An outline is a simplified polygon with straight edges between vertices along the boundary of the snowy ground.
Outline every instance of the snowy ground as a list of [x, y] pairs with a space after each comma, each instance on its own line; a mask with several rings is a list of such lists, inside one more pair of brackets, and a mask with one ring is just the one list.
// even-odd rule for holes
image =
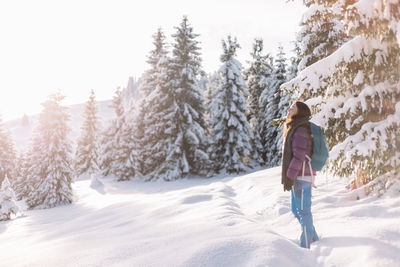
[[6, 222], [0, 222], [0, 266], [217, 266], [397, 266], [400, 261], [400, 197], [398, 192], [389, 193], [383, 198], [370, 197], [357, 200], [354, 192], [348, 192], [344, 187], [346, 181], [340, 180], [325, 182], [325, 177], [318, 177], [317, 189], [313, 191], [313, 211], [316, 230], [322, 237], [320, 241], [312, 244], [311, 250], [302, 249], [297, 244], [301, 227], [291, 214], [289, 192], [283, 192], [280, 182], [280, 168], [266, 169], [240, 176], [229, 176], [206, 179], [194, 178], [171, 182], [158, 181], [145, 183], [141, 181], [117, 182], [103, 178], [93, 187], [90, 180], [77, 181], [74, 185], [76, 200], [74, 204], [46, 210], [25, 211], [23, 215]]

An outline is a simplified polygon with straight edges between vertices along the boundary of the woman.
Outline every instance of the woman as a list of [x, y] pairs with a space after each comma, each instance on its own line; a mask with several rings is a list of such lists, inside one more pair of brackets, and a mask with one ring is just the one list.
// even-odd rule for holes
[[314, 180], [316, 173], [312, 168], [310, 162], [312, 151], [312, 140], [309, 121], [311, 116], [311, 112], [308, 106], [304, 102], [295, 101], [288, 110], [284, 133], [284, 140], [282, 162], [282, 182], [284, 186], [284, 191], [291, 191], [291, 205], [293, 214], [301, 224], [302, 232], [300, 239], [300, 247], [309, 248], [311, 243], [318, 240], [318, 236], [313, 225], [313, 221], [311, 211], [311, 193]]

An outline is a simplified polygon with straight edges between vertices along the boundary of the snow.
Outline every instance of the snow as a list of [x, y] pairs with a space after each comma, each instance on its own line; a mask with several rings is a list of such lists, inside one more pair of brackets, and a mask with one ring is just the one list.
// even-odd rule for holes
[[[305, 89], [315, 92], [320, 88], [326, 87], [327, 83], [326, 79], [333, 75], [340, 63], [360, 60], [363, 53], [367, 55], [371, 54], [377, 50], [381, 51], [382, 55], [386, 55], [388, 49], [386, 44], [377, 39], [367, 39], [362, 36], [357, 36], [352, 39], [343, 45], [336, 51], [329, 56], [321, 60], [316, 64], [313, 64], [300, 72], [297, 77], [286, 83], [280, 86], [289, 90], [298, 86], [299, 90], [298, 95], [302, 95]], [[383, 62], [380, 60], [376, 60], [375, 64], [378, 65]], [[360, 77], [358, 77], [356, 82], [360, 82]]]
[[358, 85], [363, 84], [364, 80], [364, 74], [362, 70], [359, 70], [353, 81], [353, 85], [357, 86]]
[[24, 215], [0, 224], [0, 263], [5, 266], [396, 266], [400, 259], [400, 183], [393, 185], [384, 197], [363, 197], [357, 201], [358, 191], [348, 191], [344, 188], [348, 180], [336, 180], [330, 176], [327, 184], [323, 175], [317, 176], [317, 188], [313, 192], [313, 212], [315, 226], [322, 240], [312, 244], [310, 251], [297, 246], [301, 228], [290, 211], [290, 194], [283, 191], [280, 182], [280, 167], [257, 171], [239, 176], [219, 176], [209, 179], [192, 177], [170, 182], [161, 181], [145, 182], [138, 180], [117, 183], [111, 178], [101, 178], [103, 192], [93, 189], [93, 181], [88, 179], [75, 182], [73, 186], [75, 201], [72, 205], [62, 206], [50, 209], [24, 211]]
[[[338, 144], [331, 149], [330, 154], [330, 158], [336, 158], [341, 151], [346, 153], [347, 156], [346, 159], [347, 162], [352, 162], [351, 155], [354, 154], [369, 156], [367, 155], [376, 148], [376, 140], [380, 141], [379, 143], [384, 151], [387, 147], [387, 143], [384, 142], [386, 137], [384, 134], [384, 138], [379, 138], [381, 134], [379, 133], [386, 133], [385, 129], [399, 120], [400, 116], [400, 103], [397, 103], [395, 107], [395, 112], [393, 115], [389, 115], [385, 120], [378, 122], [370, 122], [363, 124], [361, 130], [354, 135], [349, 137], [343, 142]], [[376, 166], [379, 166], [379, 161], [375, 162]], [[360, 153], [355, 153], [356, 150]]]
[[92, 174], [90, 176], [91, 181], [90, 186], [92, 189], [96, 190], [100, 193], [103, 194], [105, 193], [104, 189], [104, 185], [100, 179], [96, 175]]
[[368, 18], [371, 18], [377, 16], [382, 12], [381, 7], [382, 7], [381, 2], [383, 0], [359, 0], [358, 2], [354, 4], [349, 6], [349, 9], [353, 7], [357, 8], [359, 13]]
[[400, 22], [397, 22], [397, 25], [395, 26], [396, 30], [396, 33], [397, 41], [400, 47]]
[[305, 23], [310, 20], [311, 20], [313, 16], [315, 16], [319, 11], [319, 13], [323, 13], [327, 8], [322, 5], [314, 4], [312, 4], [307, 10], [307, 11], [303, 13], [301, 22]]
[[[17, 203], [23, 210], [12, 216], [10, 220], [0, 222], [0, 266], [290, 266], [397, 266], [400, 259], [400, 177], [386, 180], [379, 176], [373, 183], [384, 182], [387, 192], [382, 196], [366, 196], [365, 187], [350, 191], [345, 188], [350, 181], [323, 174], [318, 174], [313, 195], [313, 206], [314, 223], [321, 240], [312, 244], [310, 251], [299, 247], [300, 225], [291, 213], [289, 192], [283, 192], [280, 175], [281, 169], [277, 167], [239, 175], [220, 174], [211, 178], [188, 177], [172, 182], [160, 180], [145, 182], [139, 179], [117, 183], [114, 176], [104, 177], [99, 174], [81, 178], [72, 184], [74, 203], [44, 210], [27, 210], [24, 202]], [[305, 90], [316, 91], [329, 85], [329, 80], [343, 64], [357, 61], [372, 54], [376, 56], [375, 65], [383, 65], [392, 48], [377, 37], [373, 39], [357, 36], [343, 45], [331, 55], [302, 70], [298, 76], [283, 86], [289, 89], [298, 89], [300, 94]], [[337, 158], [339, 154], [344, 153], [340, 168], [347, 168], [354, 163], [354, 155], [367, 157], [375, 150], [377, 139], [384, 150], [388, 146], [383, 140], [391, 135], [385, 131], [400, 119], [400, 102], [395, 105], [395, 113], [378, 122], [366, 122], [357, 133], [332, 148], [330, 158]], [[346, 93], [330, 98], [325, 111], [312, 119], [317, 123], [324, 122], [323, 116], [337, 118], [348, 112], [354, 113], [358, 107], [365, 112], [368, 108], [365, 98], [377, 95], [382, 100], [388, 90], [392, 90], [391, 83], [383, 82], [372, 85], [363, 85], [373, 74], [359, 70], [351, 82], [359, 90], [357, 96]], [[180, 133], [166, 158], [171, 163], [165, 171], [167, 176], [175, 178], [189, 172], [189, 164], [185, 155], [177, 160], [173, 155], [183, 149], [177, 145], [184, 136], [192, 143], [199, 144], [204, 136], [197, 124], [187, 128], [186, 134]], [[361, 15], [360, 23], [371, 17], [388, 19], [400, 45], [400, 22], [392, 18], [388, 8], [382, 10], [382, 0], [361, 0], [348, 7], [358, 9]], [[23, 126], [19, 120], [8, 123], [19, 149], [25, 148], [37, 117], [30, 117], [30, 124]], [[76, 140], [83, 120], [84, 105], [76, 105], [69, 108], [72, 114], [70, 126], [74, 131], [69, 139]], [[232, 68], [227, 71], [227, 78], [238, 80], [232, 87], [233, 91], [242, 90], [246, 94], [244, 81], [239, 74], [241, 69], [239, 61], [233, 59]], [[229, 124], [239, 126], [245, 115], [233, 118], [226, 108], [221, 114], [221, 119], [215, 123], [215, 129], [222, 129], [223, 118], [229, 120]], [[215, 138], [226, 138], [242, 147], [249, 135], [237, 135], [233, 131], [226, 137], [220, 131]], [[306, 101], [311, 106], [318, 106], [327, 96], [334, 95], [336, 88], [332, 86], [327, 88], [326, 94]], [[115, 115], [110, 111], [109, 100], [100, 103], [100, 116], [104, 122]], [[125, 92], [126, 98], [134, 96], [140, 83], [130, 78]], [[230, 159], [234, 168], [239, 169], [239, 152], [226, 150], [223, 156]], [[194, 108], [185, 106], [184, 116], [190, 123], [199, 117]], [[319, 12], [324, 11], [322, 6], [314, 5], [303, 16], [304, 22]], [[346, 119], [346, 128], [349, 129], [363, 120], [361, 116], [353, 120]], [[195, 159], [207, 159], [207, 154], [198, 148], [194, 149]], [[193, 79], [195, 73], [184, 67], [181, 72]], [[221, 106], [220, 94], [214, 97], [215, 107]], [[230, 108], [231, 113], [237, 113], [240, 109], [238, 104]], [[303, 45], [309, 42], [311, 37], [304, 35]], [[373, 163], [377, 166], [382, 165], [382, 159], [378, 159]], [[159, 100], [156, 94], [152, 93], [148, 98]], [[161, 149], [165, 146], [159, 142], [154, 146]], [[172, 133], [172, 126], [164, 131], [168, 134]], [[398, 166], [394, 159], [390, 166]], [[244, 155], [251, 154], [246, 147]], [[339, 24], [336, 30], [344, 30]], [[397, 4], [398, 0], [386, 1]], [[321, 46], [314, 50], [320, 53]]]

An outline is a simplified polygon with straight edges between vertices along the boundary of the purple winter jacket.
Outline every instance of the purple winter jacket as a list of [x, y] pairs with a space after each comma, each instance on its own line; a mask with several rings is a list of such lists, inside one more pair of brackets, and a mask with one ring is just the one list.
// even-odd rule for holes
[[[312, 151], [312, 141], [310, 136], [305, 126], [301, 126], [297, 128], [293, 136], [291, 146], [293, 155], [286, 173], [287, 177], [294, 180], [298, 177], [302, 177], [302, 172], [303, 162], [306, 161], [304, 175], [307, 176], [311, 176], [311, 173], [308, 161], [305, 156], [308, 155], [310, 158]], [[314, 177], [316, 175], [316, 171], [312, 169]]]

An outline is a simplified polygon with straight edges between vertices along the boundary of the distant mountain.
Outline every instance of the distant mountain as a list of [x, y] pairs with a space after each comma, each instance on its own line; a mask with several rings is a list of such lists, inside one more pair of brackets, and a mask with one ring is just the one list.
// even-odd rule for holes
[[127, 85], [123, 90], [123, 92], [125, 100], [125, 104], [128, 105], [130, 101], [137, 102], [141, 97], [141, 96], [139, 88], [141, 84], [141, 80], [134, 77], [129, 77]]
[[[19, 151], [23, 151], [27, 149], [32, 132], [34, 129], [38, 118], [38, 114], [34, 115], [23, 118], [5, 122], [5, 126], [10, 130], [15, 141], [16, 147]], [[70, 137], [71, 141], [75, 143], [77, 138], [80, 133], [80, 129], [83, 122], [83, 115], [86, 103], [82, 103], [69, 106], [70, 120], [69, 125], [72, 130]], [[99, 110], [98, 115], [101, 122], [102, 128], [108, 121], [114, 117], [114, 111], [110, 106], [111, 100], [106, 100], [104, 101], [98, 101], [98, 106]]]
[[[38, 114], [30, 116], [24, 116], [21, 118], [5, 122], [5, 126], [10, 130], [15, 141], [16, 147], [19, 151], [23, 151], [27, 149], [31, 135], [38, 117]], [[80, 133], [80, 129], [83, 122], [83, 115], [86, 103], [82, 103], [69, 106], [70, 120], [69, 124], [72, 130], [70, 137], [71, 141], [75, 143]], [[141, 98], [139, 90], [140, 84], [140, 79], [136, 79], [133, 77], [129, 77], [127, 85], [123, 90], [125, 106], [126, 108], [131, 102], [135, 106]], [[114, 117], [114, 112], [110, 105], [112, 100], [106, 100], [102, 101], [98, 101], [99, 112], [98, 115], [101, 121], [101, 126], [104, 127], [109, 120]]]

